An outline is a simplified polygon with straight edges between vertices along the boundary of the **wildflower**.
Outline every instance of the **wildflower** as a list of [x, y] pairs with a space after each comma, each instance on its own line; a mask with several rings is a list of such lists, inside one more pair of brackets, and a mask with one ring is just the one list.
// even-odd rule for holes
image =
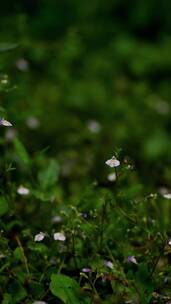
[[11, 127], [13, 125], [11, 123], [3, 118], [0, 118], [0, 125], [7, 127]]
[[9, 128], [11, 129], [7, 129], [5, 135], [5, 137], [7, 142], [12, 142], [15, 137], [16, 137], [17, 133], [15, 129], [13, 128]]
[[100, 122], [94, 121], [96, 120], [93, 120], [89, 121], [87, 126], [89, 131], [93, 133], [99, 133], [101, 129], [101, 127], [99, 123]]
[[17, 190], [17, 193], [21, 195], [27, 196], [30, 192], [31, 191], [27, 188], [21, 185], [20, 185]]
[[29, 66], [29, 64], [27, 60], [23, 58], [21, 58], [16, 61], [16, 66], [18, 69], [19, 70], [23, 72], [26, 72], [28, 70]]
[[89, 215], [85, 212], [81, 212], [80, 215], [82, 218], [86, 219], [88, 216]]
[[33, 116], [29, 116], [31, 117], [28, 117], [26, 121], [26, 126], [27, 124], [28, 128], [33, 129], [33, 130], [39, 128], [40, 124], [40, 122], [37, 117]]
[[161, 195], [166, 199], [171, 199], [171, 193], [169, 193], [168, 189], [165, 187], [160, 187], [159, 190], [158, 190]]
[[53, 216], [51, 220], [52, 223], [57, 224], [61, 222], [62, 222], [62, 218], [59, 216]]
[[39, 234], [35, 235], [34, 240], [36, 242], [40, 242], [44, 239], [45, 235], [45, 233], [41, 232]]
[[168, 189], [167, 188], [162, 186], [163, 187], [160, 187], [158, 191], [159, 191], [159, 192], [163, 197], [163, 195], [168, 193]]
[[47, 304], [47, 302], [41, 301], [34, 301], [33, 304]]
[[105, 164], [113, 168], [114, 167], [118, 167], [120, 165], [120, 161], [119, 160], [118, 161], [114, 155], [113, 157], [105, 162]]
[[110, 261], [104, 261], [104, 265], [109, 268], [112, 269], [113, 269], [113, 263]]
[[162, 196], [167, 199], [171, 199], [171, 193], [167, 193]]
[[135, 256], [128, 256], [127, 260], [128, 260], [129, 263], [138, 264], [136, 259]]
[[107, 179], [111, 182], [115, 181], [116, 179], [116, 173], [114, 172], [109, 174], [108, 173]]
[[65, 237], [64, 233], [60, 232], [56, 232], [55, 234], [54, 232], [54, 240], [63, 241], [67, 240], [66, 239], [66, 235]]
[[91, 268], [87, 267], [85, 268], [84, 269], [83, 267], [82, 272], [87, 273], [88, 273], [92, 272]]
[[171, 237], [168, 241], [168, 245], [171, 246]]

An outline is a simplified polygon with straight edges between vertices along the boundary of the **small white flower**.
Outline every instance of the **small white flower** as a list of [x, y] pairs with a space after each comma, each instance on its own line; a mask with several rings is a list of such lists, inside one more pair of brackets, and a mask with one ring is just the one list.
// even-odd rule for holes
[[15, 137], [16, 137], [17, 133], [15, 129], [13, 128], [9, 128], [11, 129], [7, 129], [5, 135], [5, 137], [7, 142], [12, 142]]
[[127, 259], [129, 263], [132, 263], [137, 265], [138, 264], [136, 259], [135, 256], [128, 256], [128, 259]]
[[55, 215], [57, 216], [53, 216], [51, 220], [52, 223], [57, 224], [62, 222], [62, 220], [61, 216]]
[[113, 269], [113, 263], [110, 261], [104, 261], [104, 265], [109, 268], [112, 269]]
[[47, 302], [41, 301], [34, 301], [33, 304], [47, 304]]
[[89, 120], [87, 127], [90, 132], [95, 133], [99, 133], [101, 129], [101, 127], [99, 123], [100, 122], [94, 121], [96, 120], [91, 120], [90, 122]]
[[88, 273], [92, 272], [91, 268], [87, 267], [86, 267], [82, 269], [82, 272], [87, 273]]
[[165, 187], [160, 187], [159, 189], [159, 193], [166, 199], [171, 199], [171, 193], [169, 193], [169, 190]]
[[171, 237], [168, 241], [168, 245], [171, 246]]
[[163, 197], [163, 195], [168, 193], [169, 192], [167, 188], [162, 186], [162, 188], [161, 186], [158, 191]]
[[37, 129], [38, 127], [39, 129], [40, 123], [40, 122], [37, 117], [33, 116], [31, 116], [27, 118], [26, 123], [26, 124], [28, 127], [29, 128], [33, 130]]
[[116, 173], [115, 172], [113, 173], [108, 174], [107, 179], [111, 182], [115, 181], [116, 179]]
[[167, 193], [162, 196], [167, 199], [171, 199], [171, 193]]
[[7, 127], [11, 127], [13, 125], [11, 123], [3, 118], [1, 118], [0, 121], [0, 125]]
[[18, 69], [19, 70], [23, 72], [26, 72], [28, 70], [29, 66], [29, 64], [27, 60], [23, 58], [21, 58], [16, 61], [16, 66]]
[[35, 235], [34, 240], [36, 242], [40, 242], [44, 239], [45, 235], [45, 233], [41, 232], [39, 234]]
[[63, 235], [65, 234], [61, 232], [58, 232], [54, 233], [54, 240], [63, 241], [67, 240], [66, 239], [65, 235]]
[[27, 188], [21, 185], [20, 185], [17, 190], [17, 193], [21, 195], [27, 196], [30, 192], [31, 191]]
[[105, 162], [105, 164], [113, 168], [114, 167], [118, 167], [120, 165], [120, 161], [119, 160], [118, 161], [114, 155], [113, 157]]

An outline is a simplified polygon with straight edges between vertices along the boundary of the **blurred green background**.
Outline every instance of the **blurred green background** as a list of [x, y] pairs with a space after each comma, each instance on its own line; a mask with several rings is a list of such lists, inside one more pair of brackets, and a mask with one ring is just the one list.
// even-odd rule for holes
[[[0, 38], [2, 50], [6, 43], [17, 44], [16, 48], [0, 53], [1, 91], [1, 106], [7, 110], [7, 118], [12, 121], [21, 141], [33, 158], [45, 148], [47, 157], [53, 157], [57, 159], [60, 165], [61, 180], [69, 194], [81, 192], [82, 186], [96, 179], [103, 186], [106, 182], [106, 168], [103, 162], [111, 156], [117, 149], [121, 147], [120, 158], [123, 160], [128, 157], [137, 168], [137, 178], [148, 187], [170, 186], [171, 180], [170, 159], [171, 145], [170, 133], [171, 129], [171, 27], [171, 2], [167, 0], [133, 1], [113, 0], [95, 0], [89, 1], [69, 0], [57, 1], [53, 0], [45, 1], [38, 0], [22, 1], [15, 1], [9, 0], [1, 4], [0, 17], [1, 29]], [[9, 145], [9, 159], [11, 159], [10, 144]]]

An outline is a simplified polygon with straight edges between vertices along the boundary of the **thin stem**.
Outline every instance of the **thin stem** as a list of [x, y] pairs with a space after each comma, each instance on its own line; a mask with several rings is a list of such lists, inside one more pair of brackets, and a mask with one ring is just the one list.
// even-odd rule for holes
[[30, 271], [29, 270], [27, 258], [26, 258], [23, 247], [20, 240], [18, 236], [16, 234], [15, 238], [19, 247], [20, 248], [23, 259], [24, 264], [26, 269], [27, 274], [30, 276]]
[[73, 231], [72, 236], [72, 250], [73, 258], [76, 269], [79, 268], [77, 266], [77, 262], [75, 252], [75, 234], [74, 236], [75, 232], [76, 231]]
[[162, 256], [163, 255], [166, 244], [166, 242], [164, 242], [164, 244], [161, 249], [157, 258], [156, 259], [156, 260], [153, 265], [150, 275], [150, 277], [152, 277], [155, 271], [160, 259]]

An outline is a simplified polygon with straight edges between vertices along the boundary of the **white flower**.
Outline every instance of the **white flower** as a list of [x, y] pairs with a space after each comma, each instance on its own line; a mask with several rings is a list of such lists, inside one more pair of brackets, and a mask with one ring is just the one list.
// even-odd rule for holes
[[7, 127], [11, 127], [13, 125], [11, 123], [3, 118], [1, 118], [0, 121], [0, 125]]
[[28, 117], [26, 121], [26, 125], [31, 129], [35, 130], [35, 129], [39, 128], [40, 124], [40, 122], [37, 117], [33, 116], [29, 116], [31, 117]]
[[113, 263], [110, 261], [104, 261], [104, 265], [109, 268], [112, 269], [113, 269]]
[[67, 240], [66, 239], [65, 235], [63, 235], [65, 234], [61, 232], [58, 232], [54, 233], [54, 240], [63, 241]]
[[57, 216], [53, 216], [51, 220], [51, 222], [55, 224], [60, 223], [62, 222], [62, 218], [60, 216], [56, 215]]
[[112, 182], [116, 180], [116, 173], [115, 172], [113, 173], [108, 174], [107, 179]]
[[99, 123], [100, 122], [94, 121], [96, 120], [91, 120], [90, 122], [89, 120], [87, 127], [90, 132], [95, 133], [99, 133], [101, 129], [101, 127]]
[[30, 193], [30, 190], [27, 188], [21, 185], [20, 185], [17, 190], [17, 192], [18, 194], [26, 196], [27, 195]]
[[44, 239], [45, 235], [45, 233], [41, 232], [39, 234], [35, 235], [34, 240], [36, 242], [40, 242]]
[[105, 164], [113, 168], [114, 167], [118, 167], [120, 165], [120, 161], [119, 160], [118, 161], [114, 155], [113, 157], [105, 162]]
[[41, 301], [34, 301], [33, 304], [47, 304], [47, 302]]
[[15, 137], [16, 137], [17, 133], [15, 129], [13, 128], [9, 128], [11, 129], [7, 129], [5, 135], [5, 137], [7, 142], [12, 142]]
[[19, 70], [23, 72], [26, 72], [28, 70], [29, 66], [29, 64], [27, 60], [23, 58], [21, 58], [17, 60], [16, 65], [16, 66], [18, 69]]
[[171, 237], [168, 241], [168, 245], [171, 246]]
[[86, 267], [82, 269], [82, 272], [87, 273], [88, 273], [92, 272], [91, 268], [87, 267]]
[[162, 186], [163, 187], [160, 187], [158, 191], [159, 191], [159, 192], [163, 197], [163, 195], [168, 193], [169, 192], [167, 188]]
[[171, 199], [171, 193], [167, 193], [162, 196], [167, 199]]
[[160, 187], [159, 189], [159, 193], [166, 199], [171, 199], [171, 193], [169, 193], [168, 189], [165, 187]]

